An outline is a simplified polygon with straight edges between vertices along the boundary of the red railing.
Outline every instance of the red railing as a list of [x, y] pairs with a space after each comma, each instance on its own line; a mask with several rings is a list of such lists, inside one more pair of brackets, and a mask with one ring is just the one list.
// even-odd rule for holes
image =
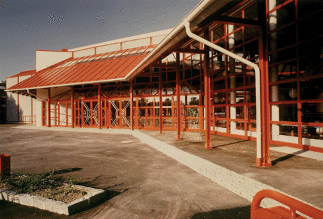
[[[269, 190], [263, 190], [258, 192], [253, 199], [251, 206], [251, 216], [250, 214], [251, 219], [276, 218], [296, 218], [300, 219], [305, 218], [296, 213], [296, 210], [310, 217], [315, 218], [323, 218], [323, 211], [308, 205], [300, 201], [275, 191]], [[280, 206], [268, 208], [260, 208], [260, 202], [265, 198], [269, 198], [277, 201], [289, 207], [290, 209]]]
[[20, 119], [20, 123], [22, 124], [35, 123], [36, 121], [36, 116], [35, 115], [33, 116], [21, 116]]

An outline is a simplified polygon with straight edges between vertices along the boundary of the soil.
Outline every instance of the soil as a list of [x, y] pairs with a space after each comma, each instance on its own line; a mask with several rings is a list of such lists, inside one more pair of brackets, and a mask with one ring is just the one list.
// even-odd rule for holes
[[[43, 197], [50, 199], [57, 200], [55, 201], [60, 201], [65, 203], [69, 203], [74, 201], [82, 197], [87, 194], [87, 192], [74, 186], [67, 185], [64, 185], [53, 188], [36, 191], [32, 193], [28, 193], [29, 195]], [[0, 189], [5, 189], [5, 188], [4, 184], [0, 184]]]
[[37, 191], [33, 193], [30, 193], [30, 195], [43, 197], [51, 199], [58, 201], [61, 201], [65, 203], [69, 203], [82, 197], [87, 194], [87, 192], [83, 190], [78, 189], [73, 186], [72, 187], [68, 185], [64, 185], [52, 189], [48, 189]]

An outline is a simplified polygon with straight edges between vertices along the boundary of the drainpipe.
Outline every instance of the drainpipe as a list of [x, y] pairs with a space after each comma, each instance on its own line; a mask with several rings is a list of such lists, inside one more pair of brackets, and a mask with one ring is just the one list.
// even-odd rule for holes
[[187, 36], [212, 48], [237, 60], [251, 67], [255, 70], [255, 75], [256, 103], [256, 131], [257, 159], [257, 166], [261, 166], [262, 162], [261, 149], [261, 113], [260, 92], [260, 70], [258, 66], [250, 61], [239, 56], [221, 47], [216, 45], [211, 42], [204, 39], [192, 33], [190, 29], [190, 24], [188, 21], [184, 23], [187, 35]]

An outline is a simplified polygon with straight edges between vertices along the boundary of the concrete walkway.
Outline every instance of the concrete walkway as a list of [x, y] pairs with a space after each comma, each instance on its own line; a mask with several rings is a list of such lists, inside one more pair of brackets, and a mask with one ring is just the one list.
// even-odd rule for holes
[[[247, 166], [243, 168], [244, 158], [238, 156], [251, 154], [255, 151], [247, 151], [247, 149], [240, 154], [231, 151], [229, 147], [235, 148], [234, 144], [242, 143], [238, 141], [228, 144], [231, 146], [226, 148], [231, 156], [236, 155], [241, 161], [242, 167], [234, 161], [237, 159], [228, 160], [220, 164], [212, 160], [220, 154], [225, 155], [225, 149], [219, 150], [214, 149], [209, 152], [205, 150], [200, 150], [199, 144], [190, 145], [187, 141], [175, 141], [173, 137], [174, 133], [170, 132], [161, 135], [156, 132], [145, 131], [145, 133], [137, 130], [133, 131], [128, 130], [100, 129], [83, 129], [77, 128], [73, 129], [69, 128], [54, 128], [27, 126], [19, 126], [18, 129], [24, 129], [45, 130], [84, 133], [101, 133], [112, 134], [116, 136], [121, 135], [132, 135], [143, 143], [159, 151], [214, 182], [246, 200], [250, 204], [254, 195], [259, 191], [265, 189], [275, 190], [293, 197], [321, 209], [323, 206], [322, 190], [320, 188], [322, 184], [312, 186], [316, 190], [317, 196], [311, 199], [303, 192], [297, 192], [290, 194], [290, 187], [294, 187], [301, 186], [297, 190], [302, 190], [302, 182], [293, 183], [293, 179], [294, 171], [290, 172], [288, 180], [291, 180], [289, 187], [280, 183], [275, 183], [275, 180], [264, 180], [264, 176], [260, 177], [261, 174], [276, 177], [280, 174], [285, 174], [282, 178], [286, 179], [286, 173], [275, 166], [268, 169], [255, 168], [251, 165]], [[309, 159], [313, 156], [318, 160], [322, 155], [314, 152], [304, 153], [298, 153], [294, 151], [292, 157], [306, 154], [306, 158], [303, 158], [302, 162], [309, 162], [303, 159]], [[316, 182], [322, 180], [323, 178], [317, 178], [323, 175], [319, 165], [323, 162], [315, 163], [318, 169], [312, 171], [308, 171], [308, 176], [314, 175], [317, 177]], [[288, 148], [278, 147], [272, 148], [280, 153], [272, 155], [278, 159], [286, 156], [285, 153], [289, 153]], [[271, 200], [266, 199], [261, 204], [266, 207], [279, 205]], [[120, 215], [120, 211], [111, 209], [109, 215]], [[252, 148], [252, 142], [249, 142], [250, 147], [247, 148]], [[295, 160], [296, 164], [301, 160]], [[302, 181], [306, 181], [305, 175]], [[133, 218], [135, 215], [127, 215]], [[242, 146], [239, 149], [248, 147]], [[308, 183], [314, 183], [309, 180]], [[298, 172], [302, 173], [302, 169]]]

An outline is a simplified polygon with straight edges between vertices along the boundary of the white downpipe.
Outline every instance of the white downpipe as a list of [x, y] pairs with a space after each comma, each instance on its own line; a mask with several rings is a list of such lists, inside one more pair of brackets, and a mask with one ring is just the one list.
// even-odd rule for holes
[[189, 37], [210, 47], [239, 61], [251, 67], [255, 70], [255, 75], [256, 103], [256, 134], [257, 138], [256, 142], [257, 148], [257, 158], [261, 158], [261, 113], [260, 92], [260, 71], [259, 67], [255, 64], [221, 47], [216, 45], [211, 42], [206, 40], [199, 36], [192, 33], [190, 29], [190, 24], [187, 20], [184, 25], [185, 25], [186, 32]]

